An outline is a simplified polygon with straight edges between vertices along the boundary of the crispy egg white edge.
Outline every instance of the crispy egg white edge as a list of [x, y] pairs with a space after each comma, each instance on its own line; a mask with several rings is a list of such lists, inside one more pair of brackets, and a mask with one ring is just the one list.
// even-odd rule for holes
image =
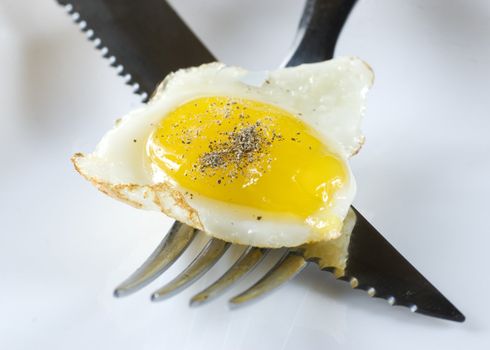
[[[169, 178], [155, 184], [149, 169], [146, 153], [146, 142], [150, 134], [161, 118], [186, 101], [205, 96], [217, 96], [221, 95], [256, 100], [276, 105], [288, 110], [320, 133], [323, 140], [343, 158], [349, 170], [349, 184], [336, 193], [334, 212], [342, 219], [346, 215], [355, 193], [355, 182], [346, 159], [357, 152], [363, 141], [360, 128], [366, 94], [373, 81], [372, 70], [362, 60], [352, 57], [345, 57], [323, 62], [282, 69], [270, 73], [261, 86], [246, 85], [243, 80], [249, 72], [241, 68], [228, 67], [220, 63], [213, 63], [178, 71], [169, 75], [161, 84], [148, 104], [117, 121], [115, 127], [104, 136], [93, 153], [88, 155], [74, 154], [73, 161], [77, 170], [103, 192], [139, 208], [161, 211], [178, 220], [205, 231], [213, 236], [235, 243], [267, 247], [295, 246], [306, 242], [337, 237], [339, 233], [332, 233], [327, 237], [312, 233], [310, 227], [300, 220], [284, 216], [278, 217], [248, 211], [238, 206], [233, 206], [194, 194], [193, 199], [185, 195], [186, 191]], [[260, 215], [265, 218], [257, 222], [255, 215]]]

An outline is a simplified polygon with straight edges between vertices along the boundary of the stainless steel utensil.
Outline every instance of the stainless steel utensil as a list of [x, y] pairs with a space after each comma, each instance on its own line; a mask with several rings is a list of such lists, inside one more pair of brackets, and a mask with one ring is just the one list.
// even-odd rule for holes
[[[409, 307], [411, 311], [427, 315], [460, 322], [464, 321], [464, 315], [458, 310], [404, 258], [380, 234], [356, 209], [352, 208], [346, 220], [342, 237], [333, 241], [305, 245], [287, 250], [277, 264], [252, 286], [229, 301], [233, 305], [240, 305], [271, 291], [291, 279], [305, 267], [308, 262], [316, 263], [322, 269], [334, 272], [337, 278], [348, 281], [353, 288], [366, 290], [370, 296], [384, 298], [392, 305], [401, 305]], [[145, 101], [164, 76], [174, 70], [216, 60], [212, 55], [164, 0], [147, 0], [138, 2], [129, 0], [58, 0], [81, 28], [118, 70], [119, 75], [127, 75], [127, 83], [134, 85], [134, 91], [141, 94]], [[356, 0], [307, 0], [291, 54], [284, 64], [288, 66], [325, 60], [332, 57], [337, 39], [344, 24]], [[184, 224], [176, 222], [157, 248], [141, 267], [115, 290], [115, 296], [127, 295], [150, 283], [167, 269], [184, 251], [199, 232]], [[152, 294], [152, 301], [162, 300], [177, 293], [190, 285], [209, 270], [225, 252], [231, 244], [212, 238], [186, 269], [173, 280]], [[201, 304], [214, 298], [255, 267], [270, 250], [252, 247], [244, 247], [244, 252], [232, 266], [214, 283], [191, 299], [191, 305]]]

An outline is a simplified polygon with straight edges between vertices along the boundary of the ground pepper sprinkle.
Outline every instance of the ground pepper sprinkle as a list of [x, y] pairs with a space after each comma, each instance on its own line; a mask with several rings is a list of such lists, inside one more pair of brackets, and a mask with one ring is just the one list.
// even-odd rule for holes
[[[204, 153], [200, 158], [198, 167], [201, 172], [205, 172], [225, 168], [230, 168], [229, 177], [234, 178], [241, 172], [256, 161], [264, 152], [264, 147], [271, 144], [265, 137], [260, 121], [252, 125], [245, 126], [239, 130], [235, 129], [231, 132], [229, 132], [227, 141], [218, 143], [214, 142], [210, 143], [209, 147], [209, 151]], [[223, 182], [219, 179], [218, 183]]]

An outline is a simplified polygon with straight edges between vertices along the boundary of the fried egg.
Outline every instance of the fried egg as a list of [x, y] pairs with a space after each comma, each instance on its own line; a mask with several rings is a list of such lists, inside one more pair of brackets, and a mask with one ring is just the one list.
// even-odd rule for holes
[[92, 154], [76, 153], [72, 160], [78, 172], [104, 193], [138, 208], [156, 210], [218, 238], [234, 243], [263, 247], [290, 247], [339, 237], [343, 223], [356, 191], [355, 181], [347, 159], [359, 151], [364, 139], [359, 129], [367, 92], [372, 84], [373, 72], [360, 58], [344, 57], [328, 61], [272, 71], [252, 83], [254, 75], [244, 69], [213, 63], [177, 71], [166, 77], [147, 104], [118, 120], [113, 128], [102, 139]]

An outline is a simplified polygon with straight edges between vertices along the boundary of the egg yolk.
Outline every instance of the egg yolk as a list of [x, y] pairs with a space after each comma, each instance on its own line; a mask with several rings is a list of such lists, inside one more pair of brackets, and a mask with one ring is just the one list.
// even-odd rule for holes
[[324, 210], [331, 206], [334, 193], [346, 184], [348, 173], [342, 159], [334, 154], [319, 138], [317, 133], [292, 113], [273, 105], [252, 100], [219, 96], [198, 98], [183, 104], [162, 118], [148, 140], [147, 152], [152, 164], [161, 170], [190, 192], [223, 202], [254, 208], [262, 212], [288, 213], [305, 219], [319, 210]]

